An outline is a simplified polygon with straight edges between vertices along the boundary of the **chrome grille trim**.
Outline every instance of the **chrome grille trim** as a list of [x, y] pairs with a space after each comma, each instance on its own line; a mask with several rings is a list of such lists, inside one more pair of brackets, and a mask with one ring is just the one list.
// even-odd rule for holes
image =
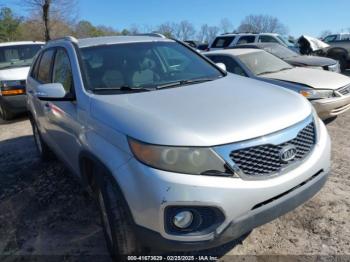
[[[235, 143], [214, 147], [215, 152], [226, 161], [227, 165], [240, 177], [245, 180], [256, 180], [267, 179], [277, 175], [282, 175], [292, 168], [294, 168], [306, 160], [313, 150], [317, 137], [315, 125], [312, 114], [304, 120], [290, 127], [277, 132], [253, 139]], [[296, 140], [299, 134], [306, 128], [310, 128], [311, 125], [313, 129], [313, 144], [308, 148], [304, 148], [306, 153], [303, 156], [299, 151], [299, 157], [297, 154], [296, 160], [291, 162], [286, 165], [280, 167], [277, 171], [266, 174], [259, 174], [261, 175], [245, 173], [243, 167], [241, 170], [239, 163], [236, 163], [232, 157], [232, 153], [252, 148], [260, 148], [268, 146], [273, 147], [277, 147], [287, 143], [293, 144], [301, 143], [306, 137], [302, 134], [299, 141]], [[300, 151], [304, 147], [300, 144]]]
[[342, 87], [336, 90], [337, 92], [344, 96], [347, 95], [349, 95], [350, 93], [350, 85], [348, 85], [343, 87]]

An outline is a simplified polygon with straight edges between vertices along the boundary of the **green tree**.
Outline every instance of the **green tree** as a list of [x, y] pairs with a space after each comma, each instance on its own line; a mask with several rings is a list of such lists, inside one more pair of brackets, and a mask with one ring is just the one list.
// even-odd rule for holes
[[18, 39], [18, 30], [22, 19], [19, 17], [15, 16], [10, 8], [4, 7], [0, 9], [0, 40], [3, 41], [12, 41]]

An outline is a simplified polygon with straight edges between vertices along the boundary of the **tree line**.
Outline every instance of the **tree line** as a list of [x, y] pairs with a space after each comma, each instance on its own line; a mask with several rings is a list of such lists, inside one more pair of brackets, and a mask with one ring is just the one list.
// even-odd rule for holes
[[250, 15], [244, 18], [238, 26], [234, 27], [231, 21], [227, 18], [223, 18], [218, 25], [212, 25], [204, 24], [197, 28], [190, 21], [186, 20], [178, 22], [165, 22], [159, 25], [155, 26], [144, 25], [142, 26], [135, 24], [121, 30], [102, 25], [93, 25], [90, 21], [84, 20], [78, 20], [75, 14], [77, 13], [77, 6], [75, 0], [23, 0], [19, 2], [28, 11], [28, 15], [24, 17], [18, 15], [10, 8], [5, 6], [0, 9], [0, 42], [11, 41], [25, 40], [46, 41], [68, 35], [74, 36], [78, 38], [114, 35], [130, 35], [144, 33], [157, 32], [163, 34], [167, 37], [171, 37], [183, 40], [196, 40], [202, 42], [210, 42], [213, 38], [219, 34], [237, 32], [256, 33], [265, 32], [287, 34], [289, 29], [275, 17], [264, 15]]

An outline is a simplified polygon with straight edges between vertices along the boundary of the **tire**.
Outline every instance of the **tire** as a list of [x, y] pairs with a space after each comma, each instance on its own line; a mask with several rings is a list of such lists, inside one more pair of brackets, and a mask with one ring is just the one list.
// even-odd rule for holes
[[2, 118], [2, 119], [7, 121], [12, 119], [14, 116], [15, 115], [11, 112], [9, 110], [4, 104], [0, 102], [0, 118]]
[[37, 151], [42, 161], [46, 161], [45, 162], [53, 159], [54, 154], [53, 153], [42, 138], [42, 137], [35, 121], [31, 118], [30, 120], [32, 127], [34, 139]]
[[346, 71], [347, 67], [347, 62], [346, 57], [342, 56], [338, 58], [339, 63], [340, 65], [340, 69], [342, 73]]
[[127, 255], [145, 255], [147, 251], [143, 248], [137, 239], [134, 232], [134, 224], [131, 213], [125, 200], [119, 188], [113, 178], [101, 167], [93, 167], [93, 190], [99, 206], [102, 224], [107, 246], [113, 258], [117, 261], [125, 261]]

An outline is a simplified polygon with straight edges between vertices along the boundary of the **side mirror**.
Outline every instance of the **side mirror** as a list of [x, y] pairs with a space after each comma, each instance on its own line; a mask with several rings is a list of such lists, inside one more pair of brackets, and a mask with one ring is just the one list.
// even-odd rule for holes
[[216, 63], [217, 66], [224, 71], [227, 72], [227, 69], [225, 64], [223, 63]]
[[48, 100], [46, 101], [53, 100], [67, 100], [66, 98], [67, 93], [61, 83], [50, 83], [46, 84], [42, 84], [36, 87], [35, 95], [41, 100]]

